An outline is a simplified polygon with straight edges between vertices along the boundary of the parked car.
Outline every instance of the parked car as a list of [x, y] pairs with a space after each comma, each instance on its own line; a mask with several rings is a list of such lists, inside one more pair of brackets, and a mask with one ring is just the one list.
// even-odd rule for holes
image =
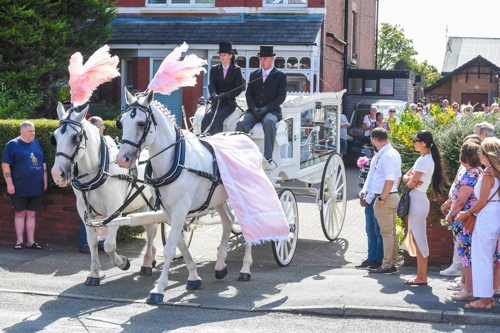
[[399, 117], [401, 113], [407, 110], [409, 103], [401, 100], [378, 100], [374, 101], [361, 101], [356, 104], [349, 118], [350, 126], [348, 129], [348, 133], [353, 139], [348, 141], [348, 145], [347, 156], [351, 159], [356, 159], [361, 156], [364, 156], [364, 144], [363, 140], [364, 134], [362, 127], [364, 117], [369, 114], [370, 108], [373, 104], [377, 107], [379, 111], [383, 113], [385, 117], [387, 117], [389, 107], [394, 106], [396, 109], [396, 116]]

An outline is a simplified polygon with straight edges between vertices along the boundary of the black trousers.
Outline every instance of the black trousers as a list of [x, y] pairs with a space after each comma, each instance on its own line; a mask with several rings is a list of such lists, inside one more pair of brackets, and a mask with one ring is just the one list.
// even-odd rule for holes
[[273, 114], [269, 112], [262, 119], [258, 119], [248, 110], [242, 117], [238, 123], [237, 122], [236, 131], [242, 132], [249, 133], [255, 124], [262, 122], [263, 126], [264, 136], [264, 157], [268, 160], [272, 158], [274, 146], [274, 142], [276, 137], [276, 125], [278, 118]]
[[[203, 132], [210, 126], [208, 133], [212, 135], [223, 132], [223, 125], [224, 121], [229, 115], [233, 113], [236, 107], [234, 105], [228, 104], [231, 102], [219, 101], [213, 103], [210, 110], [204, 117], [201, 124], [201, 131]], [[213, 123], [211, 124], [213, 118]]]

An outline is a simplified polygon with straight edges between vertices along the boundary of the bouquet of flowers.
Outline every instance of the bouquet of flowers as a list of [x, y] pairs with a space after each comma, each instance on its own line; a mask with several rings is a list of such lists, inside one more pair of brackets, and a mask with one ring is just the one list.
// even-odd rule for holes
[[449, 230], [452, 230], [452, 224], [447, 222], [445, 219], [441, 219], [440, 222], [441, 225], [445, 227]]
[[357, 161], [357, 166], [361, 169], [362, 169], [370, 163], [370, 159], [366, 158], [368, 157], [362, 156], [364, 157], [359, 157]]

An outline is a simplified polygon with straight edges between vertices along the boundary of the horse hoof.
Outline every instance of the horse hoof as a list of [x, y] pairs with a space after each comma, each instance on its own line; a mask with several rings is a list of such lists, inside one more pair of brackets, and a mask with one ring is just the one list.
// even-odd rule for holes
[[130, 267], [130, 260], [129, 262], [128, 258], [126, 258], [127, 262], [124, 268], [121, 269], [124, 271], [125, 271], [129, 269]]
[[152, 268], [148, 267], [146, 267], [142, 266], [140, 271], [140, 275], [143, 276], [151, 276], [152, 274]]
[[226, 276], [228, 271], [227, 272], [227, 267], [225, 267], [225, 268], [219, 271], [217, 271], [216, 269], [215, 274], [216, 279], [222, 279]]
[[100, 278], [88, 277], [87, 278], [84, 285], [87, 286], [99, 286], [100, 284]]
[[158, 302], [163, 302], [163, 295], [158, 293], [151, 293], [148, 298], [147, 297], [146, 303], [153, 304], [160, 303]]
[[186, 288], [188, 290], [195, 290], [201, 287], [202, 283], [202, 281], [200, 280], [190, 281], [188, 280]]
[[237, 277], [237, 281], [250, 281], [251, 275], [250, 273], [240, 273], [238, 279]]
[[156, 266], [157, 261], [155, 260], [153, 260], [152, 263], [152, 268], [155, 268]]

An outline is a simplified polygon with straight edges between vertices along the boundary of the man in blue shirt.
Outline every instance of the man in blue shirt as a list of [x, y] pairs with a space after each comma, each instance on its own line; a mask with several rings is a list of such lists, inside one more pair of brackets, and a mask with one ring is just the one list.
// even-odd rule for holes
[[33, 249], [43, 249], [34, 239], [35, 223], [35, 216], [41, 205], [43, 191], [47, 189], [47, 171], [46, 160], [41, 145], [35, 138], [35, 128], [33, 123], [25, 120], [20, 127], [20, 136], [8, 142], [4, 151], [2, 162], [2, 167], [3, 173], [7, 186], [7, 193], [11, 198], [12, 207], [15, 212], [15, 227], [17, 240], [14, 249], [21, 250], [24, 246], [24, 231], [26, 228], [27, 240], [26, 247]]

